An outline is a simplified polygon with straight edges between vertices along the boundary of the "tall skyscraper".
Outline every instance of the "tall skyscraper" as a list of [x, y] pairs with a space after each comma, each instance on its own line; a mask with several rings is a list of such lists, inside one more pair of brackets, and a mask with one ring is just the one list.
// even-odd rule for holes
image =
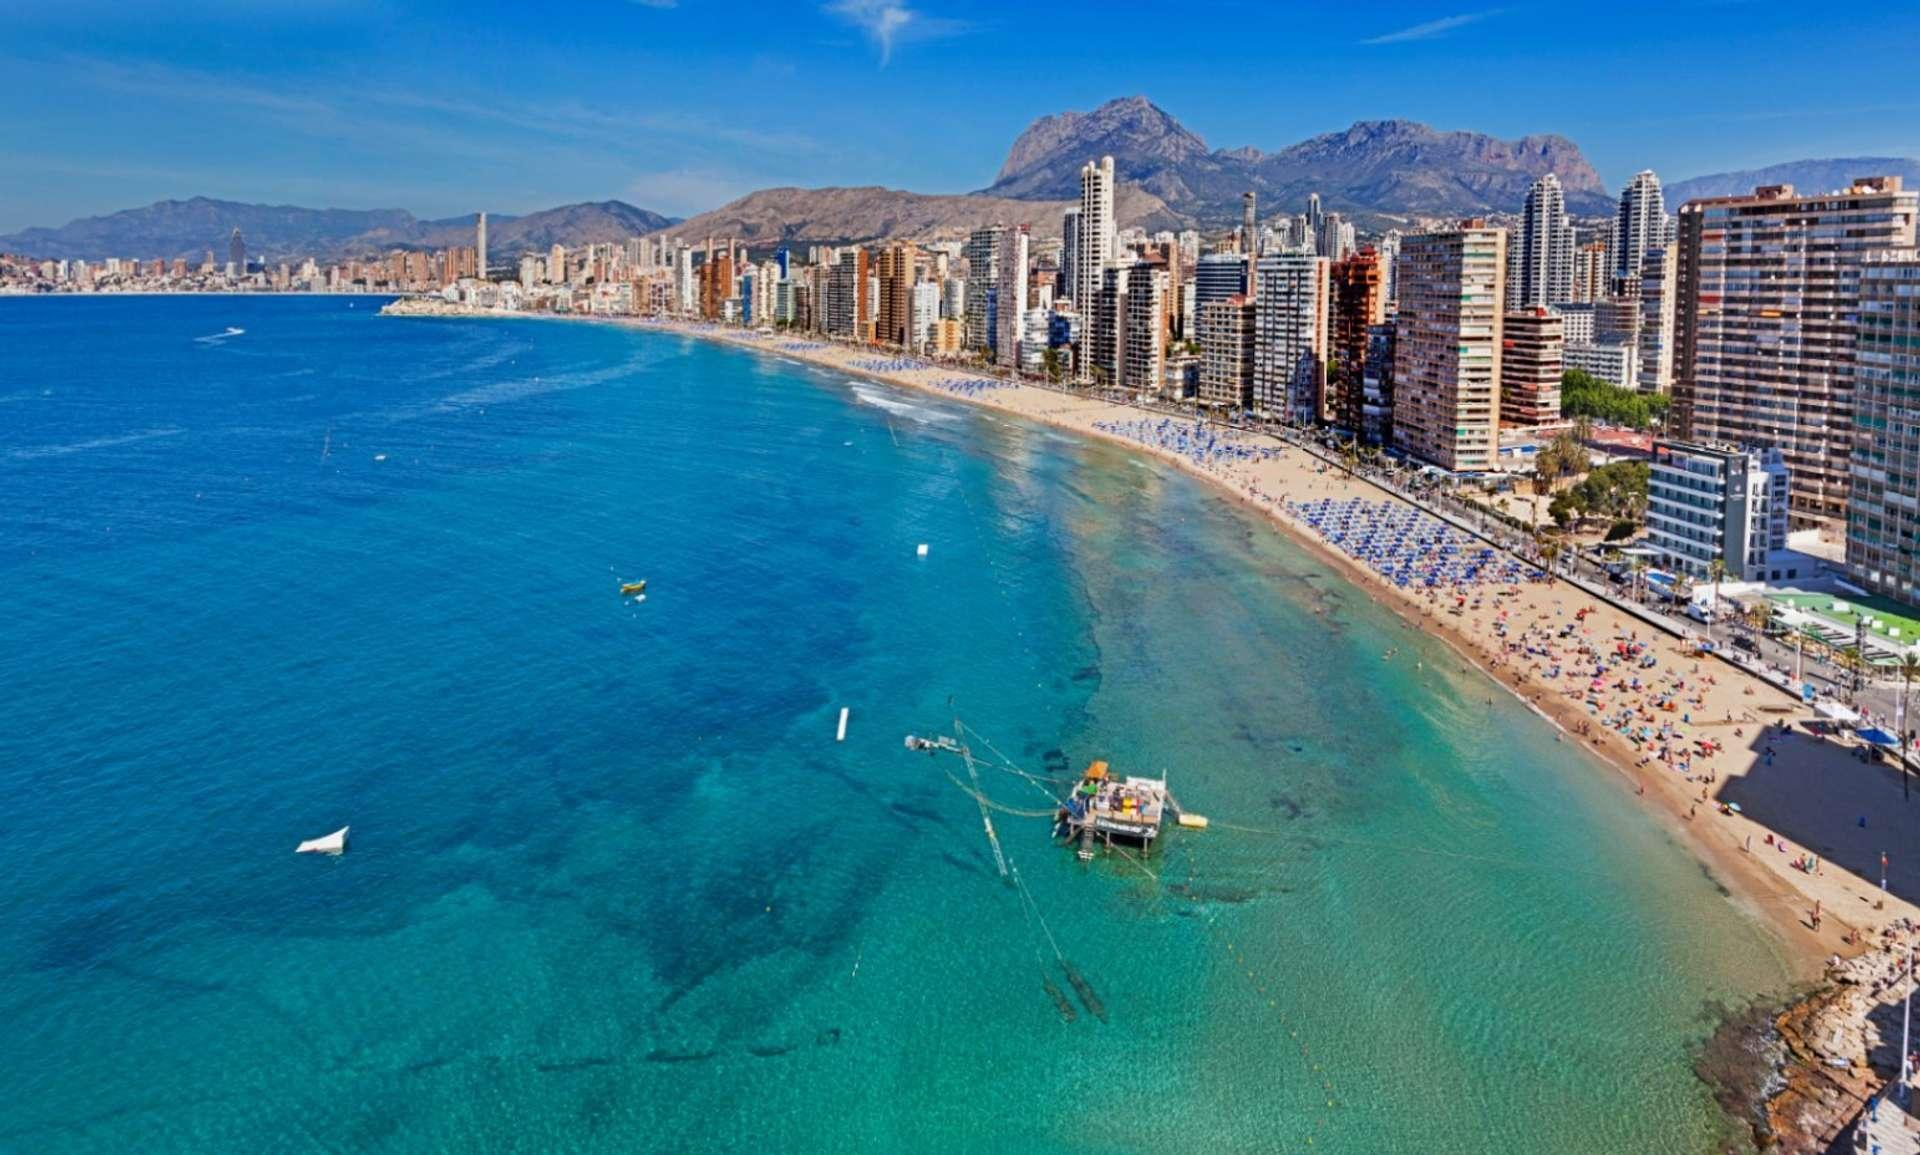
[[1365, 369], [1373, 328], [1384, 322], [1386, 310], [1385, 273], [1382, 256], [1370, 246], [1332, 265], [1329, 270], [1331, 314], [1330, 420], [1340, 427], [1358, 434], [1364, 427]]
[[968, 351], [990, 351], [997, 336], [994, 308], [999, 276], [999, 259], [1005, 226], [996, 224], [971, 232], [962, 252], [968, 263], [968, 289], [965, 302], [963, 343]]
[[935, 324], [940, 318], [941, 287], [939, 282], [931, 280], [922, 280], [913, 284], [911, 292], [910, 319], [910, 347], [917, 351], [924, 350], [931, 338]]
[[[731, 242], [716, 250], [710, 239], [706, 252], [706, 258], [700, 269], [700, 302], [701, 316], [708, 320], [721, 320], [725, 312], [726, 301], [734, 295], [734, 279], [735, 269]], [[565, 266], [565, 250], [556, 244], [549, 260], [558, 262], [563, 271]], [[561, 283], [565, 282], [564, 271], [559, 274]]]
[[1558, 422], [1560, 415], [1560, 393], [1564, 354], [1563, 320], [1557, 312], [1538, 306], [1507, 314], [1503, 321], [1499, 416], [1500, 425], [1536, 426]]
[[230, 235], [229, 246], [229, 262], [233, 276], [245, 276], [247, 268], [246, 250], [241, 229], [235, 226]]
[[476, 239], [476, 258], [477, 276], [483, 280], [488, 279], [488, 224], [486, 212], [480, 211], [477, 216]]
[[854, 340], [865, 340], [873, 324], [868, 302], [869, 254], [863, 247], [849, 246], [840, 249], [826, 279], [822, 320], [823, 329], [828, 335]]
[[[551, 246], [547, 262], [547, 272], [549, 282], [556, 285], [568, 283], [565, 247], [557, 243]], [[707, 265], [713, 265], [716, 251], [709, 237], [706, 253]]]
[[1255, 412], [1301, 424], [1313, 424], [1326, 420], [1326, 368], [1329, 349], [1328, 295], [1330, 262], [1324, 257], [1298, 252], [1266, 255], [1256, 263], [1254, 372], [1251, 399]]
[[1666, 246], [1668, 224], [1662, 187], [1656, 175], [1650, 170], [1637, 173], [1622, 190], [1612, 236], [1613, 261], [1611, 275], [1616, 278], [1639, 274], [1648, 250]]
[[1225, 299], [1210, 302], [1196, 315], [1195, 326], [1201, 351], [1200, 379], [1197, 392], [1200, 405], [1239, 412], [1252, 405], [1255, 334], [1255, 306], [1244, 294]]
[[1868, 589], [1912, 603], [1920, 594], [1920, 411], [1914, 401], [1920, 394], [1920, 306], [1920, 253], [1908, 248], [1869, 255], [1859, 275], [1853, 424], [1856, 437], [1850, 464], [1852, 485], [1847, 517], [1846, 560], [1853, 577]]
[[1573, 300], [1574, 228], [1566, 213], [1563, 190], [1556, 175], [1549, 173], [1536, 180], [1527, 196], [1519, 235], [1518, 284], [1507, 286], [1511, 307], [1552, 306]]
[[1253, 288], [1249, 283], [1247, 260], [1239, 253], [1210, 253], [1200, 257], [1196, 265], [1193, 290], [1195, 315], [1209, 303], [1243, 295], [1251, 297]]
[[1259, 256], [1259, 237], [1257, 232], [1256, 193], [1250, 190], [1243, 194], [1243, 219], [1241, 229], [1240, 250], [1251, 260]]
[[1166, 314], [1170, 299], [1167, 270], [1161, 263], [1141, 261], [1125, 269], [1109, 269], [1110, 274], [1125, 272], [1120, 284], [1121, 301], [1115, 311], [1120, 327], [1114, 343], [1120, 357], [1119, 371], [1112, 382], [1119, 387], [1144, 394], [1158, 394], [1163, 387], [1168, 328]]
[[915, 246], [903, 243], [893, 243], [881, 251], [877, 273], [880, 283], [879, 306], [877, 313], [876, 340], [882, 343], [907, 348], [911, 345], [912, 294], [916, 265]]
[[1506, 232], [1472, 219], [1451, 230], [1410, 235], [1403, 238], [1398, 270], [1399, 294], [1393, 361], [1393, 442], [1418, 458], [1453, 472], [1490, 470], [1496, 459], [1506, 244]]
[[1680, 438], [1750, 447], [1773, 446], [1780, 448], [1791, 475], [1790, 516], [1796, 528], [1817, 528], [1834, 535], [1846, 517], [1852, 441], [1856, 294], [1867, 252], [1914, 246], [1920, 194], [1903, 190], [1897, 176], [1856, 179], [1848, 190], [1801, 196], [1789, 186], [1764, 187], [1749, 195], [1689, 201], [1680, 211], [1674, 338], [1673, 424]]
[[[1061, 257], [1061, 274], [1060, 293], [1070, 299], [1074, 299], [1079, 290], [1078, 264], [1079, 246], [1080, 211], [1077, 207], [1068, 207], [1063, 214], [1063, 239]], [[1075, 298], [1076, 308], [1082, 304]]]
[[1638, 389], [1647, 392], [1669, 393], [1672, 384], [1676, 287], [1676, 252], [1664, 244], [1646, 251], [1641, 258], [1639, 277], [1640, 308]]
[[1028, 226], [1023, 224], [1003, 229], [1000, 234], [995, 293], [995, 360], [999, 366], [1016, 369], [1021, 366], [1020, 353], [1022, 328], [1027, 310], [1027, 293], [1030, 268]]
[[1338, 212], [1324, 214], [1315, 246], [1315, 253], [1331, 260], [1341, 260], [1351, 253], [1354, 246], [1354, 227]]
[[1325, 221], [1321, 198], [1317, 192], [1312, 192], [1307, 199], [1307, 210], [1304, 216], [1305, 236], [1312, 239], [1307, 243], [1318, 244], [1321, 238]]
[[1076, 305], [1095, 333], [1084, 335], [1098, 336], [1099, 311], [1087, 305], [1105, 285], [1105, 272], [1114, 262], [1114, 162], [1112, 156], [1104, 156], [1097, 164], [1089, 162], [1081, 169], [1081, 192], [1075, 269], [1078, 282], [1073, 289]]

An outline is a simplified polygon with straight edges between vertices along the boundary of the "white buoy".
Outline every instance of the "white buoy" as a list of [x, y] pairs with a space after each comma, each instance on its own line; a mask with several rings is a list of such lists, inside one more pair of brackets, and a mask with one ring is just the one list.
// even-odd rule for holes
[[929, 548], [927, 543], [920, 543], [917, 547], [917, 556], [922, 557], [927, 557]]
[[836, 742], [843, 742], [845, 738], [850, 710], [848, 707], [843, 707], [839, 716], [836, 738]]

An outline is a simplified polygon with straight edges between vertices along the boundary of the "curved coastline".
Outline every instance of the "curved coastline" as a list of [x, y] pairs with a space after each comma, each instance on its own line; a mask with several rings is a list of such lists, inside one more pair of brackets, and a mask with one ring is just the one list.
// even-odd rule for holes
[[[1523, 585], [1510, 610], [1520, 620], [1558, 622], [1584, 608], [1599, 639], [1628, 634], [1651, 644], [1669, 669], [1686, 670], [1702, 694], [1696, 731], [1724, 732], [1725, 749], [1708, 762], [1720, 793], [1636, 756], [1640, 751], [1615, 732], [1593, 726], [1584, 696], [1571, 696], [1520, 666], [1494, 634], [1495, 609], [1453, 612], [1434, 599], [1397, 588], [1326, 542], [1284, 507], [1286, 498], [1359, 496], [1405, 506], [1404, 500], [1277, 439], [1247, 434], [1245, 443], [1280, 451], [1259, 463], [1205, 467], [1170, 449], [1119, 434], [1110, 425], [1142, 419], [1144, 412], [1124, 405], [1010, 382], [966, 395], [938, 383], [967, 373], [950, 367], [876, 367], [884, 352], [717, 326], [632, 319], [505, 313], [409, 299], [382, 311], [402, 315], [607, 321], [648, 331], [700, 338], [838, 373], [979, 405], [1150, 454], [1210, 483], [1221, 493], [1263, 513], [1273, 525], [1411, 628], [1435, 635], [1463, 659], [1613, 770], [1622, 787], [1630, 783], [1669, 836], [1688, 848], [1728, 895], [1767, 926], [1800, 986], [1783, 1011], [1760, 1017], [1771, 1025], [1765, 1061], [1776, 1076], [1754, 1100], [1728, 1104], [1784, 1150], [1820, 1150], [1850, 1122], [1862, 1101], [1881, 1086], [1871, 1061], [1887, 1061], [1866, 1021], [1881, 992], [1868, 990], [1876, 964], [1885, 967], [1873, 935], [1902, 918], [1920, 920], [1920, 908], [1829, 862], [1811, 874], [1792, 867], [1786, 852], [1773, 853], [1776, 832], [1742, 813], [1700, 812], [1700, 802], [1724, 799], [1761, 766], [1770, 726], [1799, 724], [1813, 715], [1777, 686], [1684, 650], [1681, 644], [1563, 580]], [[1849, 757], [1836, 746], [1797, 734], [1776, 739], [1798, 760], [1845, 772]], [[1749, 786], [1787, 792], [1784, 805], [1802, 802], [1780, 778]], [[1825, 911], [1819, 929], [1807, 917], [1816, 903]], [[1848, 1061], [1844, 1071], [1826, 1063], [1837, 1054]]]

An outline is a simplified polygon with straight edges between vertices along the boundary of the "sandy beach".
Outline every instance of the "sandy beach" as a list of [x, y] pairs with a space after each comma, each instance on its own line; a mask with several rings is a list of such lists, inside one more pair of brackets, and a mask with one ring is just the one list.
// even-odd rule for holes
[[[1278, 438], [1210, 428], [1115, 403], [987, 378], [966, 368], [919, 363], [885, 351], [832, 344], [801, 336], [622, 318], [617, 323], [717, 341], [838, 372], [957, 399], [1147, 452], [1208, 481], [1266, 517], [1416, 629], [1441, 637], [1460, 655], [1591, 752], [1662, 826], [1693, 851], [1715, 879], [1775, 931], [1795, 974], [1849, 981], [1835, 960], [1858, 957], [1875, 967], [1904, 941], [1909, 920], [1920, 920], [1920, 841], [1903, 821], [1902, 783], [1897, 768], [1862, 762], [1849, 739], [1819, 733], [1822, 721], [1798, 699], [1562, 580], [1533, 575], [1513, 583], [1479, 578], [1467, 585], [1394, 583], [1326, 537], [1329, 502], [1335, 516], [1410, 519], [1413, 506], [1389, 492]], [[1820, 1056], [1845, 1055], [1855, 1066], [1845, 1097], [1871, 1092], [1866, 1056], [1879, 1043], [1856, 1023], [1821, 1023]], [[459, 308], [427, 303], [396, 312], [453, 313]], [[1414, 661], [1412, 654], [1388, 651], [1382, 661]], [[1849, 1003], [1848, 1020], [1866, 1018]]]

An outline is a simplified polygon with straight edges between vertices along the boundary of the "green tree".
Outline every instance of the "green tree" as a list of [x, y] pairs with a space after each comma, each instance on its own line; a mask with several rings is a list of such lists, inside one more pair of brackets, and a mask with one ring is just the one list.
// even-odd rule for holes
[[1045, 375], [1050, 382], [1058, 383], [1061, 379], [1063, 374], [1063, 366], [1061, 357], [1057, 348], [1049, 347], [1042, 352], [1042, 364]]
[[1581, 370], [1568, 370], [1562, 376], [1561, 415], [1575, 421], [1599, 422], [1645, 430], [1663, 420], [1671, 400], [1664, 395], [1643, 393], [1613, 385]]

